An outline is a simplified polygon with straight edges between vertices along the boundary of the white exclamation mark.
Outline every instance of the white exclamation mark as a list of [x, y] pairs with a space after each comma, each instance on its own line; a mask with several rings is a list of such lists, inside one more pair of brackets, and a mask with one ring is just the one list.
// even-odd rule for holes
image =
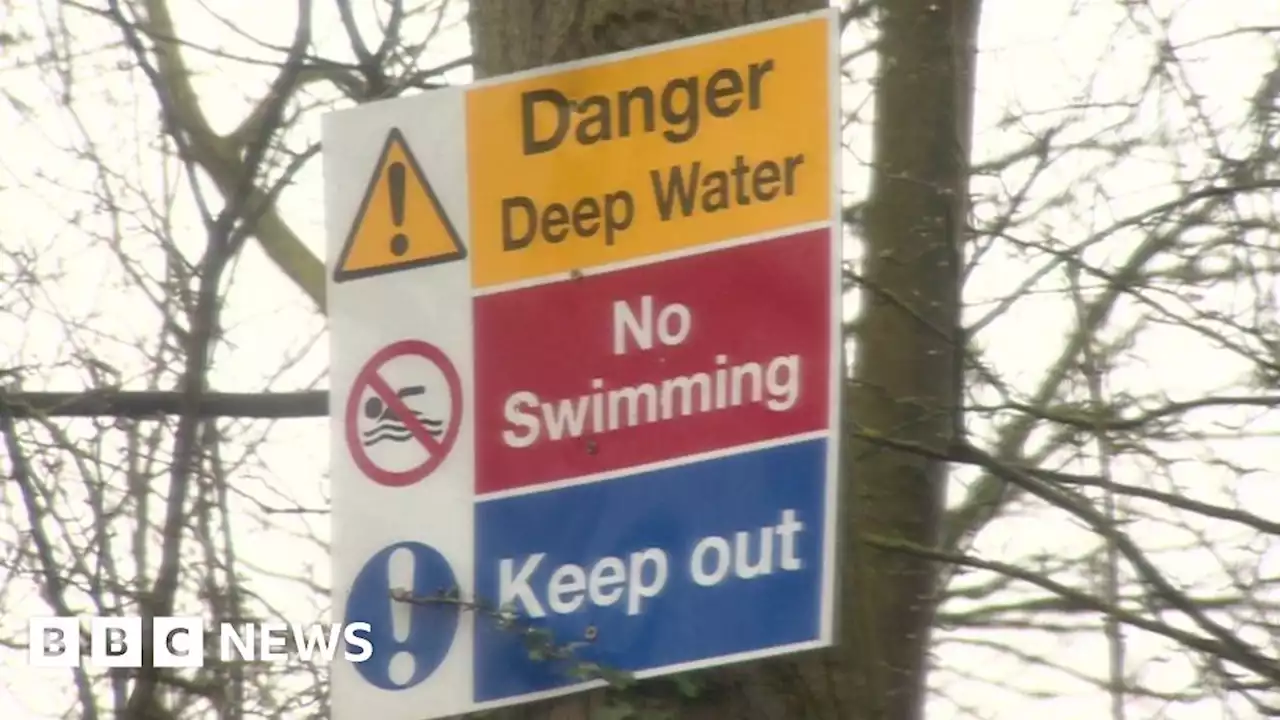
[[[413, 552], [406, 548], [399, 548], [392, 553], [388, 559], [388, 578], [392, 590], [404, 590], [413, 595], [415, 558]], [[410, 603], [391, 600], [391, 613], [393, 637], [399, 645], [404, 645], [409, 639], [411, 627], [411, 615], [414, 606]], [[406, 686], [412, 678], [416, 667], [415, 657], [410, 653], [401, 649], [390, 658], [387, 671], [389, 679], [397, 685]]]

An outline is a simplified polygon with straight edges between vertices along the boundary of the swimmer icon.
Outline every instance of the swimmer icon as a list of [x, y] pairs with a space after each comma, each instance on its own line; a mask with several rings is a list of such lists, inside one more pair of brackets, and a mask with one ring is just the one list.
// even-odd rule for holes
[[345, 416], [347, 445], [357, 467], [374, 482], [389, 487], [408, 486], [425, 479], [444, 462], [456, 440], [461, 423], [463, 402], [460, 378], [453, 364], [439, 348], [422, 340], [401, 340], [380, 350], [359, 370], [349, 394]]

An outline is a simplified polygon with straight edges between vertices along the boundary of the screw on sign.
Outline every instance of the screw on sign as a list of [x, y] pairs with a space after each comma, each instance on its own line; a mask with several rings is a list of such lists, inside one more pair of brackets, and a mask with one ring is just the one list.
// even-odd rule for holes
[[424, 341], [404, 340], [387, 346], [375, 354], [358, 373], [350, 391], [345, 416], [347, 443], [356, 466], [373, 481], [385, 486], [400, 487], [422, 481], [442, 464], [457, 438], [462, 416], [461, 380], [453, 364], [439, 348]]

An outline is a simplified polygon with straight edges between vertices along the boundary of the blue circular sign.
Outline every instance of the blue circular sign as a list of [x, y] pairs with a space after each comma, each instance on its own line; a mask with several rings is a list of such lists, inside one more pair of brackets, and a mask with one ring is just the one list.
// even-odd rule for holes
[[[447, 560], [434, 548], [417, 542], [401, 542], [383, 549], [373, 556], [356, 577], [346, 604], [346, 623], [365, 622], [371, 626], [367, 636], [373, 648], [372, 656], [354, 666], [368, 682], [384, 690], [404, 690], [418, 685], [433, 673], [445, 659], [453, 642], [459, 622], [460, 606], [451, 602], [430, 602], [429, 598], [451, 593], [457, 589], [456, 578]], [[390, 593], [394, 589], [404, 589], [423, 601], [409, 603], [393, 600]]]

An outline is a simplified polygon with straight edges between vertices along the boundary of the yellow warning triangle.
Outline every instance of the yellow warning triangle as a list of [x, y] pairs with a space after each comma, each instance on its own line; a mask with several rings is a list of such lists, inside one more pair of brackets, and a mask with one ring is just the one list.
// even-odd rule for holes
[[352, 227], [335, 265], [334, 282], [340, 282], [459, 260], [466, 257], [466, 250], [400, 131], [393, 128], [389, 134]]

